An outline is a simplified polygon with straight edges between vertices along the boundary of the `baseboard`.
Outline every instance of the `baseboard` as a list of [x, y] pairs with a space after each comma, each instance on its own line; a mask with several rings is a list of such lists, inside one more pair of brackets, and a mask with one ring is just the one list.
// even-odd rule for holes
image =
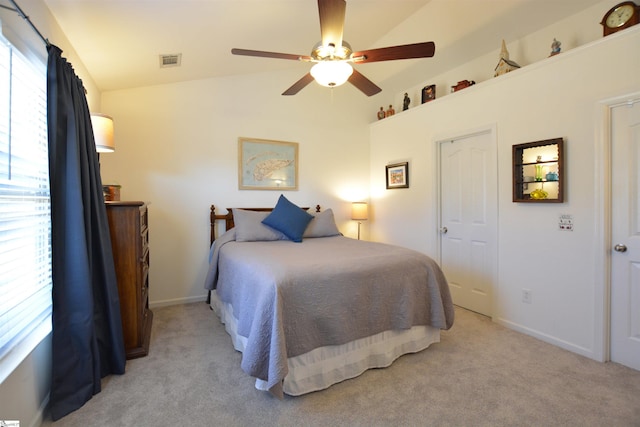
[[503, 326], [516, 331], [533, 337], [542, 341], [591, 359], [601, 362], [604, 362], [599, 356], [595, 354], [593, 349], [582, 347], [547, 334], [542, 333], [539, 331], [525, 327], [521, 325], [502, 318], [494, 317], [493, 321]]
[[151, 309], [159, 307], [175, 305], [192, 303], [197, 302], [205, 302], [207, 298], [207, 294], [200, 296], [187, 297], [172, 299], [155, 301], [148, 303]]
[[43, 423], [45, 419], [45, 413], [48, 417], [48, 407], [51, 394], [47, 393], [36, 413], [34, 415], [31, 421], [28, 425], [31, 427], [40, 427]]

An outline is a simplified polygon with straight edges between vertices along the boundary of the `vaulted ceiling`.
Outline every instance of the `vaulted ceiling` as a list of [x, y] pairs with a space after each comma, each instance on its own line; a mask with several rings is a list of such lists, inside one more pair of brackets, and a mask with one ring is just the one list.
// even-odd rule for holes
[[[234, 56], [230, 52], [233, 47], [306, 55], [320, 38], [317, 1], [313, 0], [44, 0], [100, 89], [104, 91], [198, 79], [294, 68], [299, 69], [301, 77], [310, 68], [310, 64], [294, 61]], [[512, 40], [557, 21], [599, 1], [595, 0], [347, 0], [347, 7], [344, 38], [356, 50], [433, 40], [436, 44], [436, 54], [433, 58], [362, 64], [362, 72], [378, 84], [415, 61], [433, 61], [440, 69], [453, 68], [469, 58], [464, 46], [480, 55], [499, 48], [498, 40]], [[161, 68], [159, 57], [163, 54], [182, 54], [181, 67]], [[418, 12], [429, 17], [426, 21], [417, 23], [410, 18]], [[480, 52], [477, 46], [485, 46], [488, 52]]]

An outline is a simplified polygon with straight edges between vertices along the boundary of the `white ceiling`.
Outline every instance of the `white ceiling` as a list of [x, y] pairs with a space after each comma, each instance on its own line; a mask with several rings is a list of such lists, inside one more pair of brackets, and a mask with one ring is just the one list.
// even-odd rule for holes
[[[294, 68], [300, 69], [300, 77], [311, 67], [306, 63], [276, 59], [234, 56], [229, 52], [233, 47], [286, 53], [308, 55], [320, 37], [317, 4], [316, 0], [44, 0], [100, 89], [104, 91], [221, 76]], [[601, 0], [347, 0], [347, 7], [344, 38], [356, 50], [433, 40], [437, 43], [435, 58], [367, 64], [363, 73], [378, 84], [413, 61], [436, 61], [440, 68], [452, 68], [470, 57], [464, 46], [486, 46], [487, 52], [500, 48], [497, 41], [503, 38], [509, 41], [571, 15]], [[182, 53], [182, 66], [159, 69], [159, 55]], [[419, 24], [409, 18], [417, 12], [423, 13], [433, 8], [435, 14]]]

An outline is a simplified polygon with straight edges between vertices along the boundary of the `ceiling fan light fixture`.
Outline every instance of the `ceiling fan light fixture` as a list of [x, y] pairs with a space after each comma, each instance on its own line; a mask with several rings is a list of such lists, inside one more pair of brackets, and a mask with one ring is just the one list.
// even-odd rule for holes
[[349, 44], [343, 38], [346, 4], [346, 0], [317, 0], [320, 24], [321, 41], [316, 44], [308, 56], [274, 52], [233, 48], [230, 52], [234, 55], [239, 55], [311, 62], [315, 64], [310, 71], [282, 93], [283, 96], [295, 95], [314, 80], [320, 85], [331, 88], [343, 84], [347, 81], [367, 96], [372, 96], [383, 90], [358, 71], [352, 68], [352, 63], [378, 62], [396, 60], [432, 57], [435, 53], [435, 42], [425, 42], [377, 48], [354, 52]]
[[311, 53], [312, 58], [320, 61], [323, 60], [344, 60], [348, 59], [352, 53], [352, 49], [348, 42], [343, 40], [341, 45], [336, 47], [336, 44], [331, 43], [327, 45], [323, 45], [321, 41], [316, 44], [313, 49]]
[[342, 61], [323, 61], [315, 64], [310, 71], [311, 74], [318, 84], [327, 87], [335, 87], [344, 84], [349, 78], [353, 72], [352, 66], [346, 62]]

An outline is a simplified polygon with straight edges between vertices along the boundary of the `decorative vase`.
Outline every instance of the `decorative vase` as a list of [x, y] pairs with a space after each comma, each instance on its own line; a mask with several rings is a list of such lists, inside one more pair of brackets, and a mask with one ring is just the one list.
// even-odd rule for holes
[[535, 165], [535, 181], [543, 181], [543, 166], [541, 165]]

